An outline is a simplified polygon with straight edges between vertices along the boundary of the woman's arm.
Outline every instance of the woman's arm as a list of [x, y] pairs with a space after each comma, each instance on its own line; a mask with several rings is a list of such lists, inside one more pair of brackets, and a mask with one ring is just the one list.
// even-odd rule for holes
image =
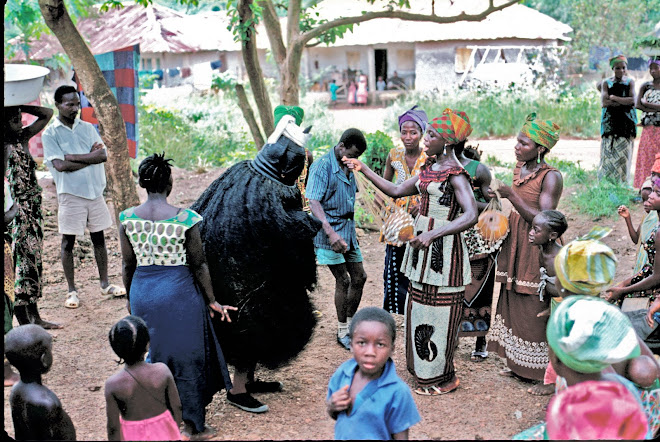
[[624, 204], [617, 209], [619, 215], [625, 220], [629, 235], [633, 243], [637, 244], [639, 237], [639, 232], [641, 227], [641, 223], [637, 230], [633, 226], [629, 210]]
[[410, 245], [415, 248], [428, 248], [434, 240], [440, 237], [455, 234], [466, 230], [476, 224], [478, 217], [478, 211], [470, 183], [464, 175], [454, 175], [449, 178], [454, 189], [454, 193], [457, 201], [463, 210], [463, 214], [458, 217], [447, 224], [435, 229], [421, 234], [410, 241]]
[[122, 256], [122, 281], [126, 290], [127, 300], [127, 307], [129, 314], [131, 313], [130, 304], [130, 292], [132, 281], [137, 265], [137, 260], [132, 246], [128, 237], [125, 232], [123, 225], [119, 222], [118, 229], [120, 244], [120, 248]]
[[607, 79], [603, 79], [601, 85], [601, 103], [602, 107], [618, 106], [620, 105], [616, 102], [610, 99], [609, 88], [608, 89]]
[[539, 198], [539, 208], [538, 210], [531, 207], [515, 192], [508, 186], [501, 186], [498, 190], [502, 196], [508, 199], [523, 218], [530, 224], [537, 214], [544, 210], [552, 210], [556, 209], [563, 189], [563, 179], [561, 173], [554, 171], [550, 171], [545, 176], [543, 181], [542, 188]]
[[641, 110], [645, 112], [653, 112], [660, 109], [660, 105], [658, 105], [658, 109], [653, 109], [652, 104], [648, 103], [644, 96], [646, 90], [652, 87], [652, 82], [644, 82], [640, 87], [637, 95], [636, 102], [636, 108]]
[[386, 180], [391, 182], [394, 175], [394, 170], [391, 164], [391, 158], [389, 154], [386, 160], [386, 162], [385, 169], [383, 174], [383, 178]]
[[37, 134], [46, 127], [53, 115], [53, 110], [47, 107], [28, 105], [21, 105], [20, 108], [21, 112], [27, 113], [37, 117], [37, 120], [22, 129], [24, 140], [28, 140]]
[[[610, 288], [607, 292], [612, 294], [609, 298], [618, 299], [623, 295], [636, 292], [653, 289], [660, 287], [660, 259], [656, 259], [653, 268], [653, 272], [646, 278], [634, 284], [630, 285], [622, 286]], [[655, 235], [656, 245], [660, 240], [660, 228]]]
[[203, 248], [200, 231], [198, 225], [195, 225], [186, 232], [186, 247], [188, 263], [194, 276], [209, 307], [210, 316], [214, 318], [214, 311], [220, 313], [221, 320], [231, 322], [229, 315], [227, 310], [237, 310], [237, 307], [225, 306], [221, 306], [216, 300], [214, 294], [208, 266]]
[[419, 192], [416, 187], [418, 176], [412, 177], [397, 186], [394, 183], [390, 182], [379, 176], [363, 163], [356, 159], [341, 160], [351, 169], [356, 169], [362, 172], [366, 178], [370, 180], [375, 186], [386, 194], [391, 197], [396, 198], [418, 194]]
[[[491, 200], [488, 190], [490, 189], [490, 185], [492, 181], [492, 176], [490, 170], [484, 164], [480, 163], [477, 168], [475, 180], [477, 185], [480, 189], [482, 194], [487, 201]], [[483, 211], [486, 207], [488, 203], [476, 201], [479, 212]]]

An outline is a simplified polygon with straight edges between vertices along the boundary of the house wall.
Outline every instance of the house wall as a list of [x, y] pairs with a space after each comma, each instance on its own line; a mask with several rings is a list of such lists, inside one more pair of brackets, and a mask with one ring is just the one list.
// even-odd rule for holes
[[409, 86], [413, 86], [415, 73], [414, 43], [391, 43], [385, 44], [362, 46], [349, 46], [331, 47], [321, 46], [305, 49], [303, 59], [302, 74], [312, 81], [327, 82], [332, 78], [338, 79], [339, 74], [347, 69], [358, 70], [362, 73], [368, 75], [368, 82], [369, 90], [375, 90], [376, 75], [375, 70], [375, 59], [374, 52], [377, 48], [387, 50], [388, 78], [395, 72], [405, 80]]
[[[462, 70], [457, 71], [456, 57], [457, 49], [469, 46], [555, 46], [557, 41], [543, 40], [501, 39], [496, 40], [451, 41], [435, 42], [419, 42], [415, 44], [416, 80], [415, 85], [417, 90], [443, 90], [455, 86], [463, 75]], [[487, 61], [492, 61], [496, 51], [491, 51]]]

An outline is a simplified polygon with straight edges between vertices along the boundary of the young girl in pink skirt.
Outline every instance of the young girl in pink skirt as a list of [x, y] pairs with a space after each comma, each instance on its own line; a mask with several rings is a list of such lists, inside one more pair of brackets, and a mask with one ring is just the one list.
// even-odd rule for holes
[[109, 334], [110, 343], [114, 351], [125, 364], [124, 368], [107, 380], [105, 384], [105, 391], [107, 418], [107, 432], [108, 440], [182, 440], [179, 425], [182, 421], [182, 406], [174, 379], [167, 365], [160, 363], [148, 363], [144, 361], [150, 342], [149, 332], [146, 323], [138, 316], [127, 316], [114, 325]]

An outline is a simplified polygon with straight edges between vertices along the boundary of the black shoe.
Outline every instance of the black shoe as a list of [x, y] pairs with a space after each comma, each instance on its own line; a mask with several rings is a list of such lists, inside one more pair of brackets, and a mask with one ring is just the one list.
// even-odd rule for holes
[[283, 390], [283, 383], [276, 381], [262, 381], [257, 379], [257, 380], [245, 383], [247, 393], [268, 393], [279, 392]]
[[348, 335], [345, 335], [345, 336], [341, 338], [337, 337], [337, 341], [341, 346], [350, 351], [350, 339]]
[[262, 403], [254, 398], [248, 393], [232, 394], [229, 392], [227, 392], [227, 401], [231, 404], [245, 411], [253, 413], [263, 413], [269, 410], [268, 406]]

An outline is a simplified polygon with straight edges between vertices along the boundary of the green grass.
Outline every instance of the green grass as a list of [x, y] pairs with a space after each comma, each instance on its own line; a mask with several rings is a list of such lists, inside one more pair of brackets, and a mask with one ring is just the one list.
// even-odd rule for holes
[[506, 137], [516, 136], [529, 113], [536, 112], [539, 119], [551, 120], [561, 126], [561, 135], [582, 138], [594, 138], [599, 136], [601, 108], [598, 92], [594, 89], [580, 90], [576, 88], [569, 88], [559, 96], [554, 97], [542, 90], [538, 91], [514, 87], [502, 90], [488, 89], [461, 90], [441, 93], [423, 92], [413, 92], [399, 99], [391, 108], [391, 114], [384, 120], [389, 122], [386, 129], [396, 131], [396, 116], [402, 113], [413, 104], [419, 104], [426, 112], [430, 119], [440, 116], [445, 108], [459, 109], [467, 113], [474, 128], [470, 138]]
[[569, 199], [568, 203], [581, 213], [589, 215], [595, 218], [606, 217], [614, 217], [617, 213], [617, 209], [620, 205], [624, 204], [628, 205], [638, 194], [630, 186], [605, 180], [597, 181], [597, 180], [585, 186], [581, 186], [579, 191], [572, 193]]

